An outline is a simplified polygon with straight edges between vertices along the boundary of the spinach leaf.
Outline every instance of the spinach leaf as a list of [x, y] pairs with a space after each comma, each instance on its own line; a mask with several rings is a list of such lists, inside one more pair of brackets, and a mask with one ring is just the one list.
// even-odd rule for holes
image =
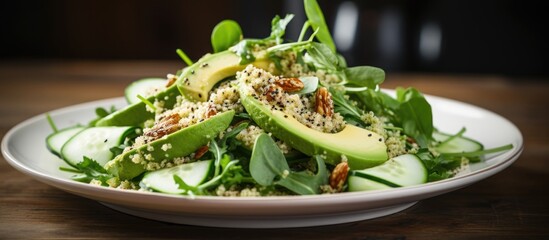
[[357, 66], [355, 67], [351, 67], [344, 70], [347, 80], [347, 82], [357, 86], [371, 88], [369, 89], [374, 89], [385, 80], [385, 72], [381, 69], [376, 67], [368, 66]]
[[326, 184], [328, 177], [324, 161], [321, 156], [316, 156], [317, 168], [317, 175], [309, 171], [295, 172], [291, 171], [283, 154], [274, 141], [268, 134], [262, 133], [256, 140], [250, 162], [250, 173], [254, 180], [259, 184], [265, 186], [269, 186], [278, 185], [286, 188], [298, 194], [304, 195], [309, 194], [318, 194], [320, 191], [320, 186]]
[[290, 169], [282, 152], [271, 137], [264, 133], [257, 137], [256, 141], [255, 141], [250, 162], [250, 172], [252, 176], [258, 184], [265, 186], [273, 185], [276, 177], [283, 178], [289, 174]]
[[214, 52], [215, 53], [223, 51], [228, 49], [232, 46], [239, 42], [242, 38], [242, 31], [238, 23], [232, 20], [223, 20], [215, 26], [212, 32], [211, 37], [211, 42]]
[[404, 133], [414, 138], [420, 147], [428, 147], [431, 140], [433, 131], [432, 110], [430, 105], [421, 93], [417, 89], [409, 88], [405, 90], [401, 88], [397, 88], [397, 100], [399, 101], [400, 105], [396, 111], [397, 115], [399, 118], [401, 127], [403, 128]]
[[327, 184], [328, 179], [328, 175], [325, 164], [322, 157], [318, 155], [314, 156], [317, 166], [317, 173], [315, 174], [309, 171], [294, 172], [290, 172], [286, 177], [279, 180], [277, 184], [286, 188], [298, 194], [305, 195], [320, 194], [320, 186]]
[[321, 9], [316, 0], [304, 0], [304, 6], [307, 17], [309, 22], [313, 29], [318, 29], [319, 31], [316, 37], [319, 41], [327, 45], [332, 52], [332, 53], [336, 53], [336, 49], [335, 45], [328, 28]]

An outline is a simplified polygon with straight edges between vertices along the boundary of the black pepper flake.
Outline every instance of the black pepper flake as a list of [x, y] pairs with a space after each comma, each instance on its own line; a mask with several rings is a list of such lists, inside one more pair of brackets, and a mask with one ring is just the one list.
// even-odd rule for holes
[[200, 66], [202, 67], [207, 67], [208, 65], [208, 63], [205, 63]]
[[368, 137], [371, 137], [373, 135], [370, 133], [369, 132]]
[[105, 143], [109, 140], [107, 139], [105, 139], [104, 142]]
[[379, 142], [382, 142], [384, 140], [381, 138], [379, 138]]
[[284, 115], [284, 118], [288, 118], [288, 115]]
[[191, 74], [195, 74], [195, 70], [191, 70]]
[[202, 98], [202, 94], [200, 92], [198, 95], [199, 98]]

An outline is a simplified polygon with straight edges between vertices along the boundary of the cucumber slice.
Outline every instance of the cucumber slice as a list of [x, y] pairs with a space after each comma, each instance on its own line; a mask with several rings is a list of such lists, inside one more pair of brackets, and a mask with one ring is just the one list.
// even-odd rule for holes
[[195, 187], [204, 182], [208, 177], [213, 168], [213, 160], [204, 160], [180, 165], [151, 172], [146, 173], [141, 181], [140, 185], [152, 190], [164, 193], [175, 194], [180, 194], [186, 191], [182, 189], [179, 189], [179, 185], [174, 181], [173, 175], [177, 175], [189, 186]]
[[468, 152], [479, 151], [484, 149], [483, 145], [479, 142], [462, 136], [454, 136], [447, 134], [439, 132], [434, 132], [433, 137], [436, 141], [441, 142], [435, 148], [438, 152], [443, 153], [453, 153]]
[[378, 166], [366, 169], [350, 171], [348, 182], [349, 191], [358, 191], [384, 189], [386, 188], [410, 186], [425, 183], [427, 180], [428, 173], [423, 163], [416, 155], [410, 154], [406, 154], [393, 158]]
[[136, 127], [90, 127], [81, 131], [76, 134], [65, 143], [61, 149], [61, 158], [70, 164], [74, 166], [82, 161], [84, 156], [92, 159], [103, 165], [114, 157], [114, 154], [109, 150], [113, 147], [117, 147], [124, 143], [126, 137], [135, 131]]
[[71, 138], [79, 132], [86, 128], [81, 126], [75, 126], [77, 127], [72, 127], [63, 129], [53, 133], [47, 136], [46, 141], [46, 145], [49, 151], [58, 156], [61, 157], [61, 149], [64, 144]]
[[158, 78], [145, 78], [133, 82], [125, 88], [125, 98], [129, 104], [133, 104], [141, 101], [137, 96], [139, 95], [146, 98], [150, 96], [155, 95], [156, 93], [165, 89], [166, 79]]

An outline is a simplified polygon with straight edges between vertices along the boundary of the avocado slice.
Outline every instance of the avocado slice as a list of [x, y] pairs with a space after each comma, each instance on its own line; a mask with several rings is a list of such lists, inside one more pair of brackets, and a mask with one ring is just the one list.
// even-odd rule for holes
[[220, 113], [204, 121], [182, 129], [166, 136], [126, 152], [117, 156], [112, 160], [106, 163], [104, 167], [108, 172], [113, 174], [122, 180], [131, 179], [146, 171], [147, 165], [152, 162], [160, 162], [166, 159], [171, 159], [186, 156], [194, 152], [200, 147], [205, 145], [222, 131], [228, 127], [232, 120], [235, 113], [231, 110], [226, 112]]
[[[176, 83], [184, 97], [193, 101], [207, 101], [209, 92], [217, 83], [226, 78], [235, 75], [237, 71], [243, 70], [248, 65], [240, 65], [241, 58], [232, 51], [227, 50], [222, 52], [207, 55], [203, 57], [195, 64], [188, 69], [187, 74], [182, 74], [176, 82]], [[255, 61], [250, 64], [262, 69], [267, 69], [271, 62], [264, 54], [258, 54]]]
[[[148, 111], [144, 102], [141, 101], [127, 106], [112, 113], [101, 119], [96, 122], [95, 126], [142, 126], [144, 122], [150, 119], [154, 119], [155, 113]], [[148, 97], [147, 100], [153, 103], [157, 101], [164, 101], [164, 108], [169, 108], [173, 107], [176, 102], [176, 97], [180, 95], [177, 87], [173, 83], [173, 85], [160, 92], [153, 96]]]
[[[164, 101], [164, 108], [172, 108], [175, 104], [178, 96], [182, 94], [186, 98], [193, 101], [207, 101], [209, 92], [217, 83], [226, 78], [235, 75], [237, 71], [243, 70], [246, 66], [240, 64], [240, 57], [228, 50], [218, 53], [205, 55], [194, 64], [184, 69], [179, 77], [174, 84], [153, 96], [147, 98], [147, 100], [153, 103], [156, 101]], [[146, 104], [142, 102], [137, 102], [115, 112], [99, 120], [95, 126], [142, 126], [145, 121], [154, 118], [154, 113], [147, 111]], [[271, 61], [263, 54], [257, 54], [256, 60], [251, 64], [259, 68], [267, 69]]]
[[253, 120], [262, 128], [271, 133], [276, 137], [284, 141], [291, 146], [309, 156], [317, 154], [326, 155], [326, 163], [337, 164], [340, 160], [342, 155], [346, 155], [350, 169], [362, 169], [372, 167], [383, 163], [388, 159], [387, 148], [380, 135], [362, 128], [347, 124], [342, 131], [335, 133], [325, 133], [309, 128], [301, 123], [297, 119], [278, 110], [272, 110], [271, 107], [254, 98], [249, 92], [244, 83], [239, 82], [239, 91], [242, 104]]

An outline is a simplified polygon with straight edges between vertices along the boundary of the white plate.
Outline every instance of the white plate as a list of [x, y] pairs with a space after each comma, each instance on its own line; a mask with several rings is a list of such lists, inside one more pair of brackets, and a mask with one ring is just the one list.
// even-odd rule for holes
[[[84, 184], [70, 180], [71, 173], [62, 172], [58, 168], [65, 165], [63, 161], [54, 156], [46, 149], [45, 138], [51, 131], [44, 115], [36, 116], [17, 125], [6, 134], [2, 142], [2, 152], [8, 163], [20, 171], [33, 177], [38, 180], [71, 193], [98, 201], [111, 208], [137, 216], [175, 223], [206, 226], [245, 228], [269, 228], [314, 226], [343, 223], [381, 217], [404, 210], [418, 201], [461, 188], [486, 178], [506, 168], [516, 160], [522, 151], [523, 145], [522, 135], [515, 125], [502, 117], [489, 111], [467, 104], [447, 99], [427, 95], [433, 109], [435, 127], [447, 132], [458, 132], [464, 125], [467, 129], [466, 135], [478, 140], [488, 148], [511, 144], [515, 145], [513, 149], [496, 155], [490, 155], [485, 162], [474, 164], [471, 172], [449, 179], [417, 186], [378, 191], [345, 193], [328, 195], [272, 197], [247, 197], [241, 198], [200, 196], [195, 198], [162, 194], [114, 189]], [[87, 122], [94, 117], [94, 108], [99, 107], [124, 106], [124, 98], [114, 98], [77, 105], [49, 112], [58, 126], [63, 127]]]

